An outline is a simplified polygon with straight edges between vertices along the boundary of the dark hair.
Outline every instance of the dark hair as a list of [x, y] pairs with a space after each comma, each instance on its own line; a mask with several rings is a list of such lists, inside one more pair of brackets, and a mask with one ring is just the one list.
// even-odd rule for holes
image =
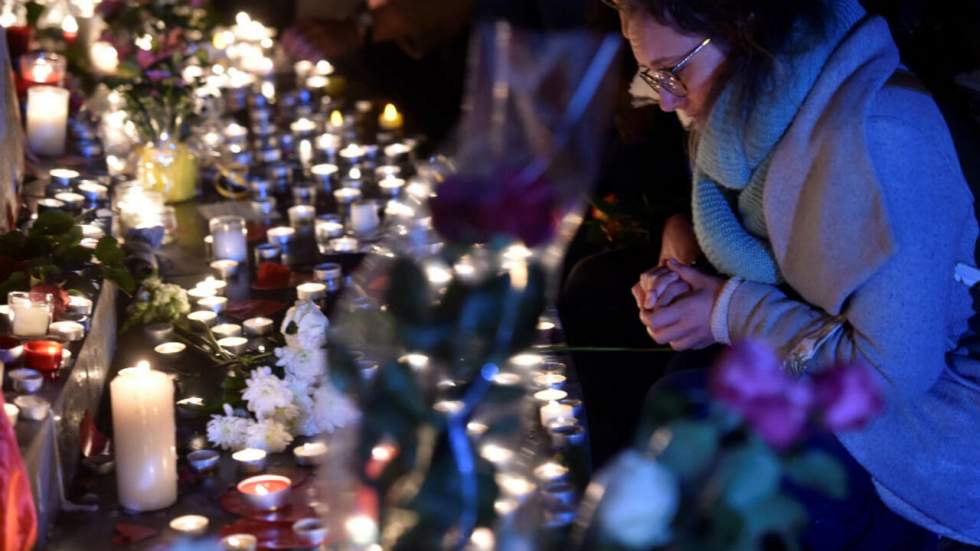
[[660, 24], [673, 28], [683, 33], [709, 37], [727, 51], [727, 60], [709, 95], [709, 103], [715, 99], [723, 86], [733, 77], [737, 75], [736, 99], [745, 111], [754, 98], [770, 86], [777, 54], [789, 54], [805, 51], [823, 36], [832, 13], [830, 4], [838, 0], [629, 0], [630, 7], [648, 13]]

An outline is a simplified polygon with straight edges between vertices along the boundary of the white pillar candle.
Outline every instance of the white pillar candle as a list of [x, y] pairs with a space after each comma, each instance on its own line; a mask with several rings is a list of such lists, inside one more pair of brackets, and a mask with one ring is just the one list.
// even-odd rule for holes
[[314, 301], [322, 299], [326, 296], [326, 287], [324, 284], [315, 282], [307, 282], [309, 283], [304, 283], [297, 286], [297, 298], [300, 300], [309, 300]]
[[243, 218], [235, 216], [222, 216], [211, 220], [209, 224], [212, 240], [212, 246], [213, 256], [217, 259], [227, 259], [242, 262], [247, 260], [246, 224]]
[[15, 336], [42, 336], [47, 334], [49, 324], [51, 320], [51, 309], [50, 300], [34, 299], [30, 293], [11, 292], [8, 296], [8, 304], [12, 321], [12, 331]]
[[27, 96], [27, 138], [30, 149], [37, 154], [45, 156], [56, 156], [63, 155], [65, 151], [66, 133], [69, 105], [69, 90], [53, 86], [35, 86], [28, 89]]
[[562, 404], [556, 401], [551, 401], [540, 408], [540, 419], [543, 427], [548, 427], [551, 422], [563, 418], [574, 418], [573, 406]]
[[377, 230], [380, 223], [378, 212], [378, 204], [374, 201], [362, 201], [351, 204], [350, 221], [351, 228], [358, 236], [365, 236], [373, 233]]
[[177, 498], [177, 462], [175, 436], [176, 432], [174, 410], [174, 387], [171, 378], [162, 372], [151, 370], [146, 362], [141, 362], [136, 368], [122, 369], [110, 384], [118, 496], [121, 506], [134, 511], [147, 511], [163, 509], [175, 503]]

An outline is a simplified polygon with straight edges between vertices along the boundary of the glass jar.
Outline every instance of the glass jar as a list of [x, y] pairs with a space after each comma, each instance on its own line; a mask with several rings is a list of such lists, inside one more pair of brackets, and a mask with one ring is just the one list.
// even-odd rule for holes
[[12, 331], [15, 336], [22, 337], [34, 337], [47, 335], [53, 312], [53, 295], [39, 292], [27, 292], [16, 291], [8, 293], [7, 301], [10, 312]]
[[247, 227], [243, 217], [227, 215], [214, 218], [210, 220], [209, 225], [212, 239], [213, 255], [214, 259], [228, 259], [243, 262], [247, 261]]

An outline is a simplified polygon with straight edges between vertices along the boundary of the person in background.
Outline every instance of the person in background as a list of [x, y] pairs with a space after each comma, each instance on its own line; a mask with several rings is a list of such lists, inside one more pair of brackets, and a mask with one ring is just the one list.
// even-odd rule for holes
[[[968, 289], [953, 278], [959, 264], [972, 264], [977, 228], [972, 202], [947, 126], [931, 98], [902, 64], [885, 20], [867, 14], [856, 0], [691, 0], [619, 0], [611, 4], [619, 13], [622, 29], [663, 110], [682, 112], [692, 123], [692, 225], [687, 228], [718, 275], [674, 259], [647, 272], [633, 288], [638, 314], [653, 341], [680, 350], [695, 350], [744, 339], [760, 339], [778, 352], [787, 370], [804, 376], [841, 362], [863, 361], [875, 368], [886, 402], [885, 411], [866, 427], [836, 436], [835, 453], [850, 463], [849, 494], [845, 500], [803, 500], [812, 521], [803, 544], [812, 549], [935, 549], [940, 536], [975, 545], [980, 542], [980, 441], [970, 435], [980, 419], [980, 362], [970, 357], [968, 320], [973, 313]], [[656, 401], [660, 388], [705, 383], [703, 369], [669, 376], [650, 394]]]

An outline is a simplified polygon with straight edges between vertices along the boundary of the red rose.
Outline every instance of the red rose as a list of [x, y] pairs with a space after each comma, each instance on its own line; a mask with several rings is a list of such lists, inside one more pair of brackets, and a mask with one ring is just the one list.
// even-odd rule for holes
[[877, 381], [870, 367], [862, 361], [851, 365], [838, 365], [815, 376], [814, 380], [817, 404], [821, 411], [820, 420], [827, 429], [836, 432], [860, 428], [882, 409], [883, 402]]

